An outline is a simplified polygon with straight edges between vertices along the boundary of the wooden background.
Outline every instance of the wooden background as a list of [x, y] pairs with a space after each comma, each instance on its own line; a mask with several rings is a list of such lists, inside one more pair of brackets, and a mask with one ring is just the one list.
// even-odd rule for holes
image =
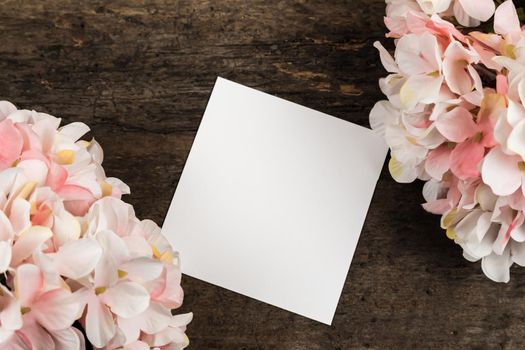
[[[131, 186], [132, 194], [128, 198], [141, 218], [151, 218], [162, 224], [216, 76], [221, 76], [362, 125], [368, 125], [368, 113], [375, 101], [382, 98], [376, 82], [384, 73], [372, 44], [376, 40], [384, 40], [384, 0], [299, 0], [277, 1], [259, 0], [187, 1], [32, 1], [0, 1], [0, 98], [9, 99], [20, 107], [44, 111], [63, 118], [66, 123], [78, 120], [89, 124], [106, 151], [105, 166], [109, 175], [119, 177]], [[192, 342], [190, 349], [458, 349], [519, 349], [525, 347], [525, 269], [513, 268], [510, 284], [496, 284], [483, 277], [479, 264], [472, 264], [462, 258], [460, 248], [447, 239], [439, 227], [438, 218], [424, 213], [421, 207], [421, 184], [398, 185], [384, 172], [381, 176], [332, 327], [327, 326], [188, 277], [182, 281], [187, 294], [182, 311], [193, 311], [195, 316], [187, 332]]]

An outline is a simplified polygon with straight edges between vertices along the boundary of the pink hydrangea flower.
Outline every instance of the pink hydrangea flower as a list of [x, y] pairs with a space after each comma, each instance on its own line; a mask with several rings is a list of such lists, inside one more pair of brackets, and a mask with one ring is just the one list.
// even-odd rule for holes
[[121, 349], [182, 349], [189, 344], [184, 329], [191, 319], [191, 314], [172, 316], [172, 310], [181, 307], [183, 295], [178, 257], [161, 233], [160, 229], [153, 221], [137, 219], [132, 206], [123, 202], [121, 196], [129, 192], [129, 187], [117, 178], [107, 178], [102, 167], [103, 152], [96, 140], [86, 141], [79, 139], [90, 129], [82, 123], [73, 123], [60, 127], [60, 119], [47, 114], [18, 109], [9, 102], [0, 101], [0, 271], [6, 278], [0, 281], [0, 347], [18, 349], [84, 349], [86, 340], [77, 325], [83, 326], [88, 342], [98, 348]]
[[[508, 0], [496, 8], [493, 0], [387, 0], [387, 16], [384, 21], [391, 32], [386, 35], [397, 38], [394, 57], [381, 44], [376, 43], [383, 64], [390, 75], [380, 81], [380, 87], [389, 100], [377, 102], [370, 114], [370, 125], [385, 139], [391, 150], [389, 169], [396, 182], [411, 182], [418, 179], [426, 181], [423, 192], [426, 203], [422, 206], [428, 211], [442, 216], [441, 225], [449, 237], [463, 248], [465, 258], [471, 261], [481, 260], [482, 271], [494, 281], [505, 282], [510, 278], [509, 269], [512, 264], [525, 265], [525, 33], [522, 29], [514, 3]], [[474, 27], [494, 16], [494, 33], [487, 33], [455, 27], [453, 22], [468, 27]]]

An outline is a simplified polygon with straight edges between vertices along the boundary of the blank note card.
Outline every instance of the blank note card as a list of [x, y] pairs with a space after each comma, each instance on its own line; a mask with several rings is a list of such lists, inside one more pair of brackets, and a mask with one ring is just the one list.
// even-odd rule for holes
[[387, 153], [387, 147], [381, 138], [368, 129], [218, 77], [163, 227], [164, 233], [181, 256], [183, 273], [188, 275], [327, 324], [331, 324], [376, 184]]

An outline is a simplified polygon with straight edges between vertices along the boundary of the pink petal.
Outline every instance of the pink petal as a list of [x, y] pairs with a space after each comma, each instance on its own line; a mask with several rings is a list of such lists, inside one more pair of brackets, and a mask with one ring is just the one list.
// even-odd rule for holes
[[160, 282], [155, 287], [151, 292], [152, 299], [161, 303], [166, 307], [171, 308], [177, 308], [181, 306], [183, 301], [184, 295], [183, 290], [180, 285], [182, 275], [178, 267], [174, 265], [167, 265], [164, 272], [163, 277]]
[[59, 189], [58, 193], [64, 200], [64, 204], [67, 210], [74, 215], [79, 216], [84, 216], [87, 212], [95, 199], [91, 192], [84, 188], [79, 186], [66, 184]]
[[94, 198], [92, 194], [86, 189], [82, 187], [75, 185], [64, 185], [59, 191], [58, 193], [63, 199], [67, 201], [82, 200], [94, 200]]
[[74, 200], [64, 201], [64, 205], [67, 210], [71, 213], [76, 216], [84, 216], [88, 211], [90, 207], [94, 201], [94, 199], [90, 200]]
[[[11, 120], [5, 119], [0, 122], [0, 162], [3, 162], [5, 164], [4, 168], [11, 166], [19, 157], [22, 151], [23, 145], [23, 137], [15, 127]], [[1, 167], [0, 170], [4, 170]]]
[[50, 162], [46, 157], [40, 150], [34, 149], [29, 149], [25, 151], [24, 151], [20, 157], [21, 160], [25, 160], [36, 159], [40, 160], [44, 162], [48, 165], [51, 164], [48, 162]]
[[462, 142], [476, 133], [477, 127], [473, 119], [473, 115], [466, 109], [463, 107], [457, 107], [452, 110], [440, 116], [436, 122], [436, 127], [441, 134], [450, 141], [455, 142]]
[[522, 180], [522, 175], [518, 165], [520, 158], [516, 156], [510, 156], [503, 153], [499, 147], [496, 147], [487, 154], [482, 166], [482, 176], [483, 182], [490, 186], [494, 194], [503, 196], [512, 194], [514, 192], [521, 186]]
[[509, 86], [507, 77], [501, 73], [497, 75], [496, 80], [496, 90], [498, 94], [503, 95], [507, 95], [508, 93]]
[[40, 270], [36, 265], [29, 264], [25, 264], [19, 266], [16, 271], [15, 280], [15, 293], [19, 302], [21, 306], [26, 307], [31, 306], [33, 301], [43, 288], [44, 283], [44, 279], [42, 274]]
[[68, 173], [64, 167], [53, 162], [47, 176], [46, 183], [53, 191], [58, 192], [65, 183], [68, 177]]
[[32, 151], [41, 152], [41, 142], [37, 134], [34, 132], [29, 124], [21, 123], [14, 124], [22, 136], [24, 141], [23, 151], [34, 150]]
[[495, 120], [490, 116], [482, 117], [481, 121], [478, 124], [479, 131], [482, 135], [481, 144], [486, 148], [492, 148], [497, 145], [494, 135], [495, 124]]
[[479, 57], [462, 46], [462, 44], [458, 42], [453, 42], [448, 47], [445, 53], [445, 57], [443, 63], [443, 73], [451, 91], [460, 95], [463, 95], [471, 92], [474, 86], [474, 82], [471, 78], [470, 74], [467, 69], [469, 63], [479, 60]]
[[452, 149], [447, 145], [443, 145], [431, 151], [430, 151], [427, 158], [425, 162], [425, 169], [428, 174], [434, 179], [441, 180], [444, 173], [448, 171], [450, 167], [450, 156]]
[[[499, 228], [496, 238], [492, 243], [492, 249], [496, 255], [502, 255], [508, 243], [516, 225], [516, 221], [520, 219], [517, 215], [516, 217], [509, 219], [513, 221], [511, 221], [509, 225], [508, 222], [504, 222]], [[512, 215], [509, 208], [509, 216], [513, 216]]]
[[78, 303], [70, 292], [63, 289], [54, 289], [43, 294], [38, 297], [31, 307], [31, 313], [39, 323], [45, 328], [52, 331], [61, 330], [71, 326], [76, 319], [80, 316], [80, 304]]
[[396, 38], [406, 34], [408, 31], [407, 24], [406, 26], [406, 21], [404, 18], [396, 17], [397, 18], [389, 17], [384, 17], [384, 21], [385, 25], [388, 29], [391, 32], [386, 35], [388, 37], [396, 37]]
[[451, 154], [451, 171], [461, 180], [478, 177], [480, 174], [478, 166], [484, 156], [485, 148], [480, 143], [467, 141], [456, 146]]
[[24, 341], [31, 345], [29, 349], [39, 350], [50, 349], [54, 349], [55, 347], [54, 341], [47, 331], [36, 323], [33, 323], [29, 325], [25, 325], [23, 329], [16, 333], [21, 336]]

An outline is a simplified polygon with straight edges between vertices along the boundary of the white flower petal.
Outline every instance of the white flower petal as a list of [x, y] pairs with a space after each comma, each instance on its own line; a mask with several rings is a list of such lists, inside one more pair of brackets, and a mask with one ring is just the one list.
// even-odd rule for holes
[[510, 134], [508, 139], [507, 144], [508, 149], [519, 155], [525, 160], [525, 120], [520, 121], [513, 129]]
[[522, 176], [521, 171], [518, 167], [519, 158], [510, 156], [503, 153], [500, 148], [496, 147], [485, 156], [482, 167], [482, 176], [483, 182], [490, 186], [493, 192], [497, 195], [509, 195], [516, 191], [521, 186], [522, 180]]
[[30, 159], [28, 160], [23, 160], [18, 163], [16, 167], [23, 169], [26, 177], [29, 181], [34, 181], [41, 185], [45, 183], [48, 173], [48, 169], [47, 165], [43, 161], [36, 159]]
[[521, 242], [512, 241], [511, 244], [511, 255], [512, 261], [523, 267], [524, 265], [525, 267], [525, 243]]
[[149, 306], [150, 298], [149, 294], [146, 289], [139, 284], [134, 282], [122, 282], [111, 287], [101, 295], [103, 302], [110, 307], [112, 312], [121, 317], [127, 318], [136, 316], [145, 310]]
[[63, 210], [59, 215], [54, 215], [53, 225], [54, 239], [59, 246], [61, 246], [70, 241], [76, 240], [80, 237], [81, 231], [81, 227], [79, 222], [77, 218], [67, 211]]
[[476, 237], [476, 231], [479, 219], [483, 212], [480, 210], [474, 210], [468, 214], [455, 226], [454, 231], [459, 241], [469, 241], [472, 236]]
[[113, 316], [108, 307], [101, 302], [98, 297], [93, 294], [88, 297], [86, 319], [86, 335], [90, 342], [97, 348], [101, 348], [107, 345], [110, 340], [114, 337], [117, 329], [114, 321]]
[[55, 350], [84, 350], [85, 348], [83, 337], [82, 333], [75, 328], [71, 327], [63, 330], [49, 332], [54, 341], [55, 345]]
[[15, 105], [8, 101], [4, 100], [0, 101], [0, 120], [15, 112], [17, 109]]
[[390, 54], [382, 45], [379, 41], [375, 41], [373, 45], [379, 51], [380, 55], [380, 59], [385, 69], [390, 73], [398, 73], [399, 71], [398, 67], [394, 59]]
[[515, 100], [509, 99], [508, 102], [508, 108], [506, 118], [502, 118], [504, 119], [509, 123], [512, 128], [516, 127], [519, 123], [525, 120], [525, 109], [523, 105], [514, 101]]
[[125, 242], [117, 235], [113, 231], [104, 230], [97, 233], [95, 237], [103, 251], [101, 258], [95, 269], [95, 284], [97, 287], [104, 286], [108, 286], [114, 284], [118, 279], [117, 269], [124, 261], [128, 259], [129, 255]]
[[502, 255], [497, 255], [493, 253], [489, 255], [484, 257], [481, 264], [483, 271], [487, 277], [496, 282], [502, 282], [507, 283], [510, 279], [510, 273], [509, 269], [512, 264], [512, 259], [511, 261], [509, 251], [507, 248]]
[[74, 279], [78, 279], [85, 276], [94, 270], [102, 254], [102, 249], [96, 240], [87, 238], [85, 238], [78, 240], [69, 242], [60, 247], [54, 257], [58, 272], [63, 276]]
[[9, 219], [1, 209], [0, 212], [0, 240], [9, 240], [13, 238], [14, 236], [14, 232], [13, 228]]
[[417, 103], [432, 103], [436, 101], [439, 95], [443, 81], [443, 77], [441, 75], [436, 77], [427, 75], [413, 75], [415, 76], [410, 76], [400, 90], [400, 99], [403, 106], [408, 109], [411, 109], [415, 107]]
[[398, 161], [393, 157], [391, 157], [388, 167], [391, 175], [394, 179], [396, 181], [400, 183], [410, 183], [414, 181], [417, 177], [418, 173], [416, 165], [404, 164]]
[[36, 265], [30, 264], [25, 264], [18, 266], [15, 276], [15, 294], [19, 302], [22, 307], [31, 306], [33, 301], [36, 297], [42, 290], [44, 281], [43, 276], [40, 270]]
[[487, 185], [483, 184], [481, 184], [476, 190], [475, 194], [476, 202], [479, 203], [481, 209], [485, 211], [493, 211], [497, 200], [498, 198], [490, 189]]
[[52, 237], [52, 233], [50, 229], [46, 227], [40, 226], [33, 226], [24, 231], [16, 241], [13, 246], [12, 253], [12, 258], [11, 265], [16, 266], [19, 264], [25, 259], [32, 255], [35, 250], [40, 248], [48, 239]]
[[18, 234], [31, 226], [30, 216], [31, 204], [26, 200], [21, 198], [17, 198], [13, 200], [9, 217], [12, 227], [16, 234]]
[[[48, 349], [55, 349], [55, 345], [53, 340], [49, 333], [42, 328], [38, 323], [34, 322], [30, 324], [24, 325], [23, 330], [19, 331], [24, 335], [24, 339], [23, 343], [29, 342], [31, 345], [29, 349], [41, 350]], [[22, 348], [13, 347], [17, 350], [27, 349], [27, 344]]]
[[520, 24], [517, 12], [512, 0], [508, 0], [496, 8], [494, 19], [494, 32], [498, 34], [505, 35], [512, 32], [520, 32]]
[[0, 273], [5, 273], [8, 268], [11, 262], [12, 252], [12, 247], [10, 242], [8, 241], [0, 241]]
[[83, 135], [90, 131], [90, 129], [86, 124], [79, 122], [74, 122], [60, 128], [58, 132], [60, 136], [65, 137], [74, 142], [81, 138]]
[[10, 297], [5, 297], [5, 305], [3, 305], [3, 309], [0, 313], [0, 318], [1, 328], [11, 331], [15, 331], [23, 327], [23, 323], [21, 311], [21, 306], [18, 300], [14, 298]]
[[164, 267], [163, 263], [158, 260], [146, 257], [139, 257], [126, 262], [120, 266], [120, 269], [127, 273], [127, 277], [134, 281], [141, 283], [143, 282], [150, 281], [159, 277], [162, 272]]
[[461, 5], [467, 14], [471, 17], [478, 20], [484, 22], [491, 18], [494, 13], [495, 9], [495, 4], [493, 0], [458, 0]]
[[388, 101], [383, 100], [376, 103], [372, 109], [369, 116], [369, 121], [372, 129], [381, 136], [384, 137], [385, 135], [385, 129], [390, 125], [397, 124], [399, 123], [400, 113], [398, 109], [397, 109]]

